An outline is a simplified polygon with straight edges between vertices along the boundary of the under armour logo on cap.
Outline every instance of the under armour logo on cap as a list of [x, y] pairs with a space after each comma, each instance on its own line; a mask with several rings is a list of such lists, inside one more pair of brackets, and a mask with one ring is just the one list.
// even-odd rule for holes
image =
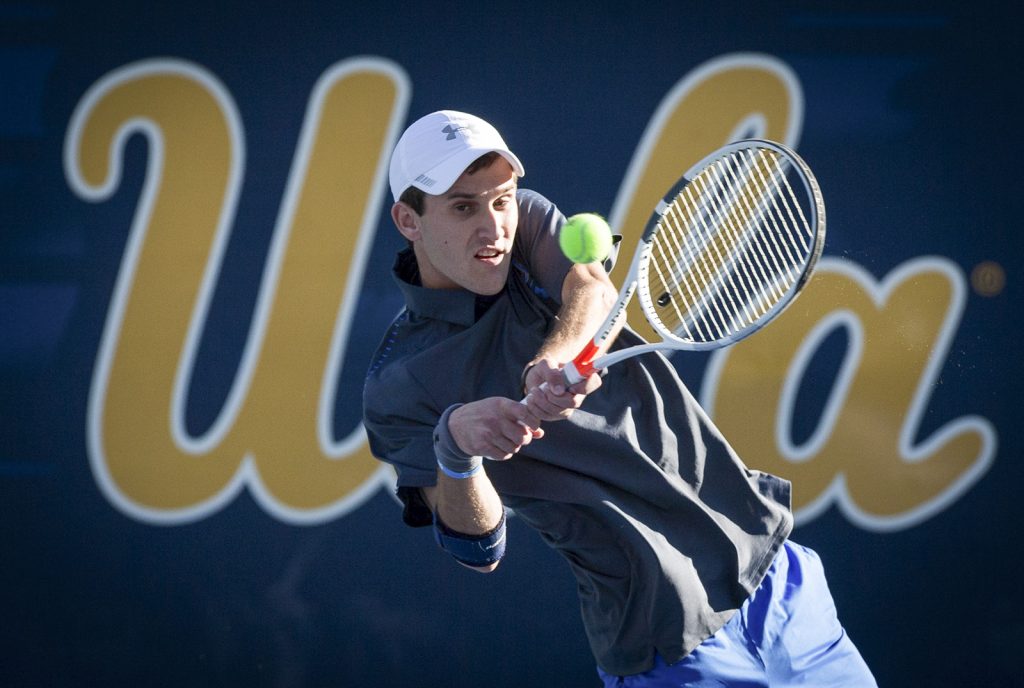
[[469, 127], [463, 126], [456, 126], [454, 127], [450, 124], [444, 127], [441, 131], [447, 134], [446, 140], [452, 140], [456, 138], [456, 133], [464, 129], [470, 131]]

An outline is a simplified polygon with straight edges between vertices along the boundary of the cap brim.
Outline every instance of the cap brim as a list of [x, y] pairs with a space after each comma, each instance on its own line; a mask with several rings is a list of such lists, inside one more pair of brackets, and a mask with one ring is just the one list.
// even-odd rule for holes
[[517, 176], [522, 177], [525, 173], [523, 165], [515, 155], [506, 149], [490, 148], [468, 148], [460, 151], [421, 175], [416, 179], [412, 181], [411, 185], [431, 195], [441, 195], [449, 190], [468, 167], [476, 160], [482, 156], [492, 152], [498, 153], [510, 164]]

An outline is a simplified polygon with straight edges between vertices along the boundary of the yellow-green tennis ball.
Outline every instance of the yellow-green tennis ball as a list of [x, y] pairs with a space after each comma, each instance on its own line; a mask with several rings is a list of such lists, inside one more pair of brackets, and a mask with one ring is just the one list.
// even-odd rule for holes
[[581, 213], [571, 216], [562, 227], [559, 234], [559, 244], [565, 256], [575, 263], [589, 263], [597, 261], [603, 261], [609, 254], [613, 245], [612, 231], [606, 221], [599, 215], [592, 213]]

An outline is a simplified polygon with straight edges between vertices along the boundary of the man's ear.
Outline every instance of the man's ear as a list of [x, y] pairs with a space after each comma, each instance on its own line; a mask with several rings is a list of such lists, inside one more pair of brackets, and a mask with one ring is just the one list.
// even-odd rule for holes
[[419, 215], [409, 206], [406, 203], [398, 201], [392, 206], [391, 213], [393, 221], [399, 232], [408, 240], [413, 242], [417, 241], [420, 237]]

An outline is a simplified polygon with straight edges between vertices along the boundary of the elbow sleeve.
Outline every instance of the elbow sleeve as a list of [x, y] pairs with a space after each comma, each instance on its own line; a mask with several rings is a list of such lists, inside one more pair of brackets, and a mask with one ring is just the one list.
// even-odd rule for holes
[[447, 527], [440, 518], [439, 514], [435, 513], [434, 518], [434, 528], [435, 538], [439, 546], [459, 562], [471, 567], [477, 567], [488, 566], [497, 562], [504, 556], [506, 544], [506, 518], [503, 512], [499, 522], [495, 528], [488, 532], [481, 535], [469, 535], [455, 531]]

